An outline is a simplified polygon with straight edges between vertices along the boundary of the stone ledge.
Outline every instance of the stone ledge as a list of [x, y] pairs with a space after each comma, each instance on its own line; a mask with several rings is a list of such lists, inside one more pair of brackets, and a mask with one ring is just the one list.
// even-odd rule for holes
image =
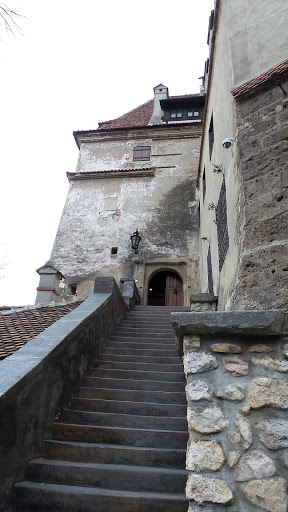
[[248, 311], [210, 312], [179, 312], [171, 313], [171, 320], [172, 326], [176, 335], [179, 354], [183, 356], [183, 336], [187, 334], [192, 335], [223, 334], [227, 334], [257, 336], [278, 336], [288, 332], [287, 314], [283, 311], [275, 310], [246, 310]]
[[190, 303], [214, 303], [218, 301], [218, 297], [216, 296], [212, 293], [198, 293], [196, 294], [191, 294], [190, 297]]

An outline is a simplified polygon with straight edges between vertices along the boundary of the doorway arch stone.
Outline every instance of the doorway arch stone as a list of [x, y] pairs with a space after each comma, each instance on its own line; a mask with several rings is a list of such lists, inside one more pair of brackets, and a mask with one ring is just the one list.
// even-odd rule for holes
[[157, 262], [146, 262], [145, 265], [143, 293], [143, 304], [148, 306], [149, 290], [149, 285], [152, 278], [158, 274], [163, 273], [174, 273], [182, 281], [183, 287], [183, 298], [182, 305], [187, 305], [188, 303], [187, 275], [187, 267], [185, 261], [177, 262]]
[[148, 289], [148, 305], [153, 306], [183, 306], [183, 282], [180, 276], [176, 272], [172, 271], [158, 271], [151, 277], [149, 282]]

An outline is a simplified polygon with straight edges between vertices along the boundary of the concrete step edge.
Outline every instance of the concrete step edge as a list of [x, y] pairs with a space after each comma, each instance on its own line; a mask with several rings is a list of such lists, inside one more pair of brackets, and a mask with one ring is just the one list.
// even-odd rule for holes
[[66, 466], [75, 466], [92, 468], [101, 469], [104, 471], [120, 471], [124, 472], [131, 471], [139, 473], [153, 473], [156, 475], [160, 474], [169, 475], [188, 475], [188, 471], [184, 469], [172, 468], [168, 468], [145, 466], [121, 464], [110, 464], [91, 462], [86, 462], [68, 461], [62, 460], [46, 459], [41, 457], [31, 461], [28, 465], [44, 465], [42, 464], [57, 466], [65, 465]]
[[106, 425], [107, 426], [90, 425], [86, 425], [74, 423], [68, 423], [59, 421], [59, 422], [53, 424], [53, 427], [59, 425], [63, 427], [67, 426], [68, 428], [72, 426], [77, 428], [84, 429], [92, 429], [96, 431], [99, 430], [99, 431], [104, 429], [114, 431], [121, 432], [129, 434], [130, 432], [134, 432], [146, 434], [149, 433], [149, 435], [154, 434], [152, 433], [159, 434], [157, 433], [165, 434], [169, 433], [174, 436], [178, 435], [177, 434], [182, 436], [184, 434], [188, 436], [188, 430], [174, 430], [152, 429], [138, 428], [118, 427]]
[[[68, 445], [72, 447], [78, 446], [92, 449], [94, 448], [109, 449], [113, 449], [121, 451], [127, 451], [131, 450], [141, 452], [146, 452], [148, 447], [137, 446], [133, 445], [123, 445], [108, 443], [95, 443], [91, 442], [87, 443], [87, 442], [63, 440], [48, 439], [44, 439], [43, 442], [48, 443], [56, 444], [64, 446]], [[186, 454], [186, 449], [176, 448], [150, 447], [148, 450], [152, 451], [156, 453], [166, 453], [171, 454], [175, 453]]]
[[95, 487], [89, 487], [75, 486], [51, 484], [37, 483], [27, 481], [15, 484], [15, 488], [18, 489], [45, 490], [56, 491], [76, 496], [87, 495], [91, 495], [113, 496], [121, 498], [126, 498], [142, 499], [140, 498], [156, 500], [166, 499], [170, 501], [182, 501], [187, 502], [185, 494], [177, 494], [159, 493], [147, 492], [125, 491], [110, 489], [106, 489]]

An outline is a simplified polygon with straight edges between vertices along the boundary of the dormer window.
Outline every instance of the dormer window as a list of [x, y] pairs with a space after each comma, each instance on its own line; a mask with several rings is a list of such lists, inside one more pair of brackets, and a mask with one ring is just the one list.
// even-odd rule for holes
[[187, 112], [187, 116], [188, 118], [199, 117], [200, 114], [199, 109], [192, 108], [188, 108]]
[[[200, 119], [200, 111], [199, 107], [188, 107], [184, 106], [186, 107], [172, 109], [170, 110], [168, 116], [170, 113], [170, 119], [173, 120], [191, 120], [196, 118]], [[167, 119], [166, 115], [165, 117], [164, 115], [164, 120], [166, 116], [166, 120]]]
[[170, 115], [171, 119], [180, 118], [184, 117], [183, 116], [183, 109], [173, 109], [172, 111], [171, 109]]
[[150, 161], [151, 147], [152, 146], [137, 146], [133, 148], [133, 162], [140, 161]]

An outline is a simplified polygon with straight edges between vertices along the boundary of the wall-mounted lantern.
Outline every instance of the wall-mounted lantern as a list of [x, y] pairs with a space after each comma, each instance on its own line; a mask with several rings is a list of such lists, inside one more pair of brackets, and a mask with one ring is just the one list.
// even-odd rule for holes
[[139, 235], [138, 228], [136, 228], [136, 230], [130, 237], [131, 243], [131, 247], [137, 255], [138, 251], [139, 244], [141, 240], [141, 236]]

